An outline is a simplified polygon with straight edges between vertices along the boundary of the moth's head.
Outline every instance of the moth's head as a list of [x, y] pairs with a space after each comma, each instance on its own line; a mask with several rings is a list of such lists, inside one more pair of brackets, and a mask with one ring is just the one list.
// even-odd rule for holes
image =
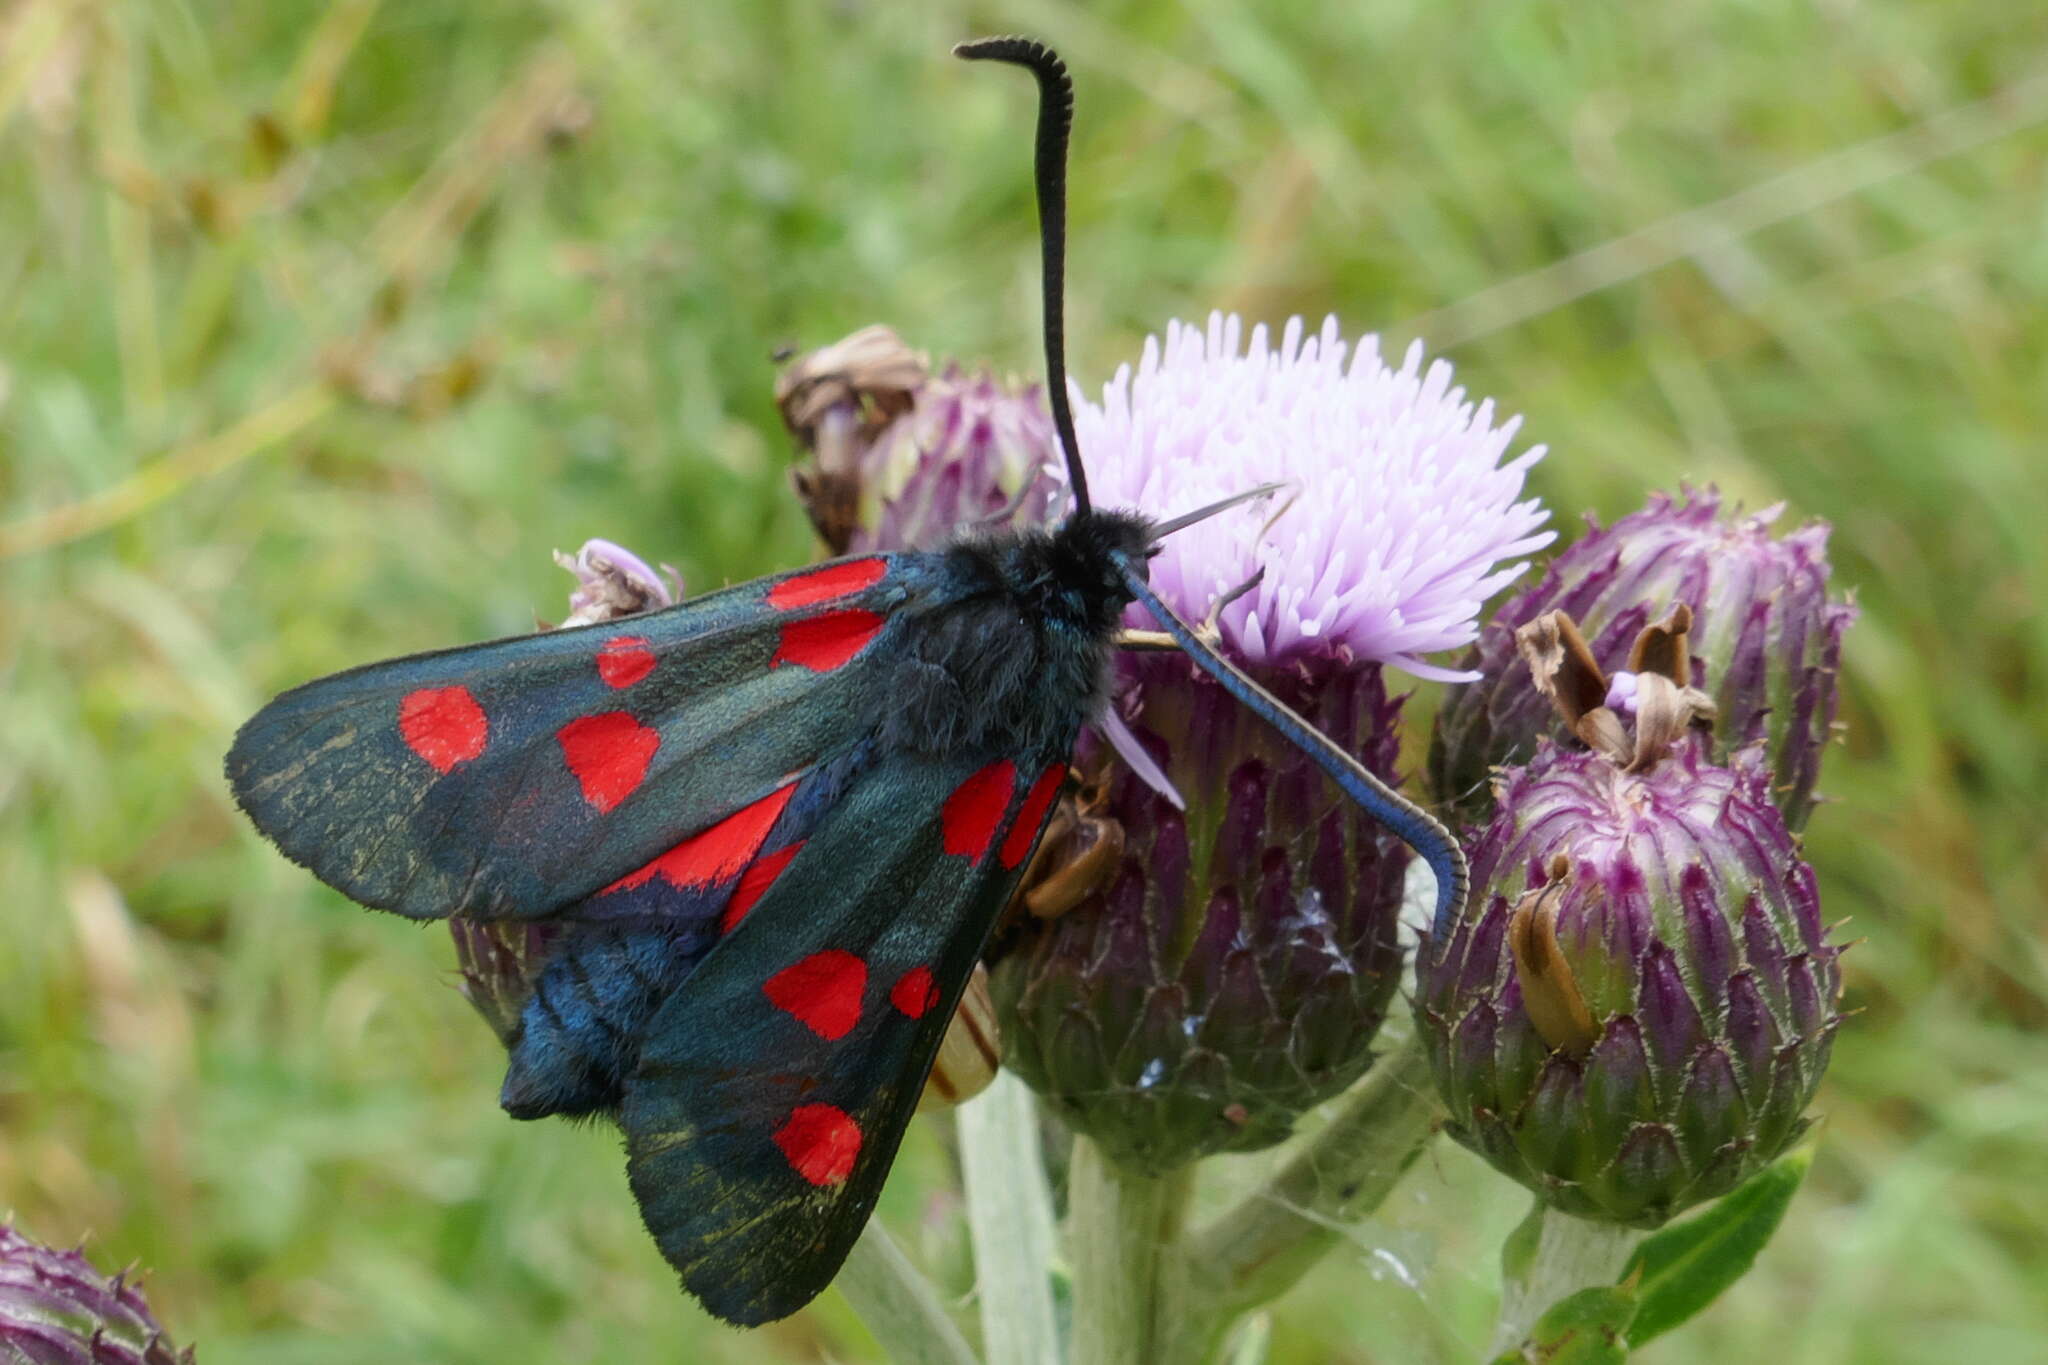
[[1083, 614], [1093, 617], [1109, 611], [1102, 621], [1103, 628], [1134, 598], [1125, 580], [1126, 570], [1141, 581], [1149, 581], [1149, 566], [1167, 536], [1247, 501], [1270, 496], [1284, 485], [1269, 483], [1161, 523], [1133, 510], [1088, 507], [1073, 512], [1050, 538], [1050, 575], [1075, 608], [1088, 604]]
[[1142, 578], [1155, 545], [1155, 527], [1149, 518], [1132, 511], [1093, 508], [1072, 514], [1050, 536], [1044, 568], [1059, 605], [1045, 604], [1053, 613], [1094, 634], [1112, 631], [1125, 606], [1133, 599], [1122, 573], [1127, 564]]
[[1092, 508], [1071, 514], [1053, 534], [1059, 559], [1105, 584], [1121, 583], [1118, 561], [1129, 562], [1141, 571], [1156, 551], [1159, 537], [1156, 525], [1150, 518], [1132, 510]]

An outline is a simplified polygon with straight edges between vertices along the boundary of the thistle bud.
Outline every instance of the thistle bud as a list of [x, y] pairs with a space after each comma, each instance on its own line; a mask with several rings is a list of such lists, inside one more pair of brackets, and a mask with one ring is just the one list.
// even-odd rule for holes
[[556, 564], [576, 576], [577, 586], [570, 596], [570, 614], [559, 625], [563, 628], [599, 623], [675, 604], [683, 595], [683, 584], [677, 571], [664, 563], [659, 574], [643, 560], [625, 548], [607, 540], [590, 539], [572, 556], [556, 551]]
[[0, 1357], [33, 1365], [191, 1365], [192, 1350], [180, 1351], [166, 1338], [139, 1289], [122, 1273], [102, 1276], [79, 1251], [57, 1252], [23, 1236], [9, 1224], [0, 1224]]
[[1826, 942], [1814, 879], [1772, 798], [1760, 745], [1739, 751], [1728, 768], [1709, 763], [1703, 737], [1680, 733], [1633, 772], [1607, 754], [1542, 745], [1533, 763], [1500, 775], [1497, 813], [1470, 848], [1474, 892], [1463, 915], [1426, 935], [1417, 966], [1416, 1017], [1457, 1139], [1564, 1213], [1651, 1229], [1692, 1204], [1721, 1195], [1780, 1154], [1807, 1125], [1802, 1115], [1824, 1072], [1838, 1019], [1839, 948]]
[[1042, 385], [1009, 386], [986, 372], [968, 373], [955, 364], [936, 374], [890, 330], [876, 325], [791, 362], [777, 382], [777, 401], [788, 426], [810, 457], [792, 473], [796, 488], [820, 536], [833, 554], [882, 549], [932, 548], [966, 527], [1043, 522], [1059, 490], [1050, 468], [1058, 462], [1058, 448]]
[[[1158, 1174], [1210, 1152], [1254, 1150], [1286, 1138], [1297, 1116], [1361, 1075], [1401, 973], [1395, 926], [1406, 854], [1400, 843], [1331, 789], [1311, 761], [1181, 657], [1162, 656], [1125, 664], [1126, 697], [1144, 707], [1134, 732], [1187, 802], [1183, 811], [1128, 764], [1110, 768], [1099, 801], [1049, 833], [1019, 895], [1024, 907], [1016, 947], [998, 962], [993, 980], [1005, 1023], [1006, 1063], [1046, 1097], [1060, 1116], [1128, 1168]], [[1389, 698], [1377, 667], [1262, 673], [1262, 681], [1376, 772], [1392, 774], [1399, 700]]]
[[1644, 629], [1682, 605], [1690, 609], [1691, 683], [1711, 698], [1718, 759], [1761, 740], [1773, 798], [1793, 830], [1802, 828], [1812, 808], [1823, 747], [1832, 734], [1838, 699], [1837, 673], [1843, 634], [1858, 613], [1852, 603], [1828, 599], [1827, 524], [1815, 521], [1780, 539], [1770, 534], [1781, 505], [1747, 516], [1723, 513], [1719, 495], [1711, 489], [1689, 491], [1682, 506], [1664, 493], [1605, 530], [1589, 520], [1589, 533], [1553, 560], [1540, 582], [1501, 605], [1463, 662], [1481, 677], [1452, 688], [1438, 714], [1428, 765], [1433, 792], [1470, 824], [1483, 823], [1493, 807], [1489, 774], [1494, 765], [1526, 763], [1542, 738], [1564, 739], [1568, 731], [1532, 685], [1529, 669], [1518, 655], [1517, 632], [1544, 614], [1562, 609], [1576, 621], [1595, 665], [1609, 676], [1629, 673], [1630, 650]]

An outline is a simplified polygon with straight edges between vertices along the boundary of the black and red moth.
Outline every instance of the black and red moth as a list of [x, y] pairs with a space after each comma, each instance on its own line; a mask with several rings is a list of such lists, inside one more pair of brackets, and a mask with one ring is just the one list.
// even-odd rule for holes
[[1198, 664], [1309, 752], [1342, 789], [1416, 848], [1437, 872], [1440, 906], [1463, 900], [1464, 864], [1449, 834], [1220, 657], [1148, 590], [1145, 565], [1159, 538], [1206, 513], [1163, 524], [1090, 506], [1065, 392], [1061, 329], [1064, 167], [1072, 88], [1060, 59], [1039, 43], [1009, 37], [962, 45], [958, 54], [1026, 66], [1041, 86], [1037, 165], [1044, 258], [1048, 387], [1068, 467], [1073, 510], [1057, 528], [966, 534], [942, 549], [847, 558], [739, 585], [645, 616], [381, 662], [307, 684], [274, 699], [241, 730], [225, 764], [237, 801], [280, 850], [359, 902], [419, 919], [548, 920], [566, 927], [522, 1012], [500, 1100], [514, 1117], [611, 1115], [625, 1132], [631, 1183], [648, 1228], [690, 1292], [725, 1320], [753, 1325], [795, 1312], [830, 1283], [872, 1210], [955, 1004], [1047, 821], [1081, 726], [1098, 711], [1123, 609], [1140, 601]]

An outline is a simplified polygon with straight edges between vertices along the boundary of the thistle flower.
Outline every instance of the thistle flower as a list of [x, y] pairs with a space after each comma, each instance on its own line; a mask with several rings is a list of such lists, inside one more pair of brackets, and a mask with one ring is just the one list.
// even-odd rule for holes
[[[1208, 1152], [1252, 1149], [1283, 1139], [1297, 1116], [1361, 1074], [1399, 976], [1395, 926], [1407, 853], [1395, 839], [1337, 795], [1308, 761], [1177, 653], [1124, 659], [1112, 716], [1131, 727], [1122, 767], [1092, 756], [1100, 781], [1049, 840], [1026, 881], [1025, 900], [1072, 908], [1055, 919], [1030, 918], [994, 974], [1009, 1064], [1116, 1161], [1159, 1173]], [[1204, 331], [1176, 324], [1075, 417], [1097, 501], [1170, 516], [1274, 479], [1288, 482], [1276, 505], [1232, 511], [1170, 538], [1151, 566], [1152, 586], [1181, 613], [1209, 621], [1222, 650], [1385, 779], [1394, 775], [1400, 699], [1388, 696], [1380, 665], [1445, 677], [1421, 655], [1472, 641], [1482, 601], [1518, 572], [1502, 563], [1546, 544], [1541, 507], [1520, 494], [1538, 449], [1501, 463], [1517, 426], [1464, 399], [1441, 360], [1423, 369], [1419, 346], [1389, 370], [1370, 338], [1351, 351], [1331, 320], [1313, 337], [1293, 321], [1277, 343], [1219, 314]], [[1134, 608], [1129, 626], [1154, 625]]]
[[[1518, 560], [1554, 539], [1539, 501], [1523, 497], [1525, 474], [1545, 453], [1541, 445], [1500, 463], [1521, 424], [1518, 416], [1497, 424], [1493, 401], [1468, 402], [1441, 358], [1424, 367], [1422, 343], [1411, 343], [1398, 370], [1385, 365], [1373, 335], [1348, 347], [1333, 316], [1311, 337], [1294, 318], [1275, 347], [1261, 324], [1245, 339], [1238, 318], [1214, 313], [1205, 330], [1170, 323], [1164, 341], [1149, 337], [1135, 374], [1126, 365], [1104, 389], [1102, 406], [1080, 402], [1075, 420], [1096, 501], [1169, 516], [1268, 482], [1285, 482], [1274, 503], [1218, 516], [1169, 538], [1151, 564], [1150, 584], [1175, 610], [1200, 619], [1221, 598], [1257, 578], [1256, 586], [1224, 607], [1217, 623], [1227, 648], [1247, 664], [1277, 667], [1329, 658], [1391, 664], [1419, 677], [1456, 681], [1465, 675], [1425, 662], [1422, 654], [1465, 647], [1477, 637], [1480, 605], [1524, 571]], [[1153, 624], [1134, 606], [1128, 624], [1143, 629]]]
[[[1695, 682], [1714, 701], [1718, 755], [1764, 740], [1774, 797], [1792, 830], [1802, 829], [1811, 811], [1824, 744], [1831, 737], [1838, 701], [1837, 678], [1842, 636], [1858, 612], [1852, 603], [1828, 599], [1827, 524], [1815, 521], [1780, 539], [1770, 534], [1781, 505], [1747, 516], [1723, 513], [1719, 495], [1711, 489], [1689, 491], [1682, 505], [1663, 493], [1605, 530], [1589, 519], [1589, 533], [1555, 559], [1537, 584], [1502, 604], [1462, 663], [1479, 679], [1452, 689], [1439, 712], [1429, 760], [1431, 787], [1469, 823], [1482, 823], [1492, 808], [1488, 773], [1495, 764], [1526, 762], [1542, 737], [1566, 735], [1517, 654], [1516, 632], [1546, 612], [1563, 609], [1576, 621], [1599, 668], [1625, 676], [1628, 650], [1643, 628], [1681, 604], [1691, 608]], [[1625, 707], [1630, 678], [1621, 676], [1616, 701]]]
[[777, 399], [786, 423], [812, 458], [794, 471], [794, 483], [822, 539], [834, 554], [881, 549], [932, 548], [965, 526], [1041, 523], [1058, 489], [1048, 465], [1057, 458], [1057, 445], [1042, 385], [1013, 386], [952, 364], [936, 375], [889, 328], [874, 326], [792, 361], [777, 382]]
[[0, 1223], [0, 1354], [26, 1365], [190, 1365], [192, 1350], [178, 1351], [156, 1322], [143, 1295], [124, 1272], [103, 1277], [79, 1251], [58, 1252], [32, 1241], [9, 1224]]
[[1838, 1018], [1839, 948], [1826, 942], [1814, 879], [1771, 796], [1761, 745], [1739, 750], [1727, 768], [1709, 763], [1702, 735], [1678, 733], [1658, 752], [1636, 753], [1629, 769], [1607, 754], [1541, 745], [1533, 763], [1501, 774], [1496, 815], [1470, 848], [1474, 893], [1461, 917], [1431, 929], [1418, 960], [1415, 1014], [1456, 1138], [1563, 1213], [1651, 1229], [1689, 1206], [1724, 1193], [1779, 1155], [1806, 1127], [1802, 1115], [1824, 1072]]

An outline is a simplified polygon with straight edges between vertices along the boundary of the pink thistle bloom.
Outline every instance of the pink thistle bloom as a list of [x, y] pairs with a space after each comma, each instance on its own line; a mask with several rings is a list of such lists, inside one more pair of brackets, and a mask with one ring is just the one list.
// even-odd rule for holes
[[[1550, 542], [1543, 505], [1524, 495], [1524, 476], [1545, 451], [1540, 445], [1500, 463], [1523, 420], [1496, 423], [1492, 400], [1472, 404], [1450, 381], [1450, 363], [1437, 359], [1424, 369], [1421, 342], [1411, 345], [1399, 369], [1385, 365], [1372, 335], [1350, 347], [1331, 316], [1312, 337], [1298, 317], [1287, 322], [1275, 347], [1264, 324], [1252, 327], [1248, 347], [1236, 315], [1211, 313], [1206, 331], [1178, 321], [1147, 342], [1137, 370], [1125, 365], [1104, 388], [1101, 407], [1080, 398], [1074, 418], [1097, 501], [1170, 517], [1271, 480], [1290, 484], [1268, 503], [1255, 503], [1170, 537], [1151, 568], [1153, 586], [1178, 612], [1201, 619], [1216, 599], [1263, 570], [1261, 583], [1222, 611], [1223, 644], [1243, 663], [1281, 663], [1336, 654], [1398, 666], [1420, 677], [1466, 678], [1420, 658], [1477, 640], [1481, 604], [1523, 572], [1520, 559]], [[1132, 626], [1152, 625], [1133, 607]]]
[[[1472, 403], [1441, 358], [1424, 366], [1421, 342], [1410, 345], [1398, 370], [1383, 363], [1376, 336], [1348, 345], [1333, 316], [1312, 336], [1299, 318], [1287, 322], [1276, 347], [1264, 325], [1253, 326], [1247, 345], [1238, 317], [1215, 313], [1204, 331], [1177, 321], [1147, 342], [1137, 368], [1121, 368], [1096, 406], [1077, 394], [1076, 422], [1096, 501], [1168, 517], [1273, 480], [1290, 484], [1269, 502], [1250, 504], [1171, 537], [1150, 568], [1152, 585], [1177, 611], [1200, 620], [1217, 599], [1263, 571], [1261, 583], [1225, 608], [1219, 623], [1225, 650], [1249, 666], [1322, 659], [1392, 664], [1420, 677], [1457, 681], [1471, 676], [1426, 663], [1422, 655], [1467, 646], [1476, 638], [1482, 603], [1522, 573], [1520, 558], [1550, 543], [1546, 510], [1524, 491], [1526, 471], [1545, 453], [1540, 445], [1502, 463], [1521, 419], [1497, 422], [1492, 400]], [[1128, 624], [1150, 628], [1144, 612], [1134, 607]]]

